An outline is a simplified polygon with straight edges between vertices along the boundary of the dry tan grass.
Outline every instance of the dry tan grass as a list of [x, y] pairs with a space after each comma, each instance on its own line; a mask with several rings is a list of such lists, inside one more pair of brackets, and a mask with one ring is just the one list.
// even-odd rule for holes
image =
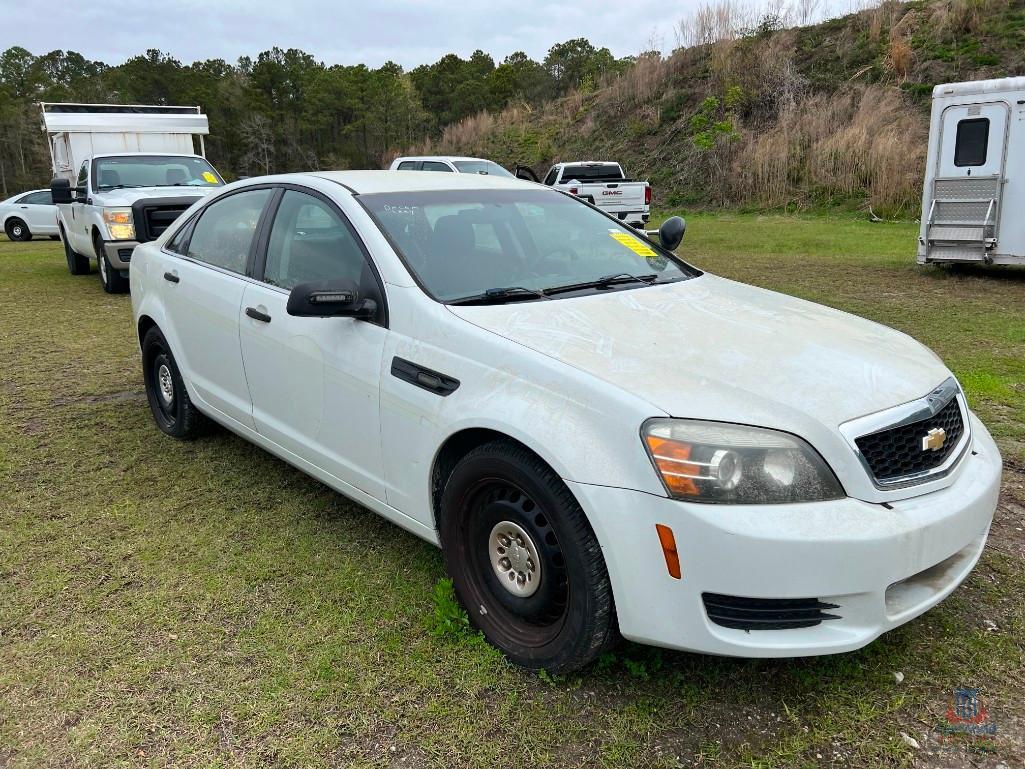
[[739, 200], [750, 200], [773, 206], [799, 201], [813, 191], [818, 195], [853, 197], [865, 194], [871, 205], [892, 210], [911, 209], [920, 197], [920, 173], [924, 164], [925, 138], [923, 126], [907, 109], [896, 91], [877, 85], [831, 96], [816, 95], [804, 99], [794, 108], [785, 112], [771, 129], [756, 132], [746, 131], [730, 172], [733, 182], [733, 196]]

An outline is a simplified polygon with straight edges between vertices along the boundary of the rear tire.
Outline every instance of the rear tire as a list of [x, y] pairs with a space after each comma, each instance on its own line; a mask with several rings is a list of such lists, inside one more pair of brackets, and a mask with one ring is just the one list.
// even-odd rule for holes
[[601, 548], [579, 504], [561, 479], [537, 455], [510, 441], [493, 441], [470, 452], [456, 465], [443, 491], [440, 534], [446, 568], [472, 625], [513, 662], [524, 667], [566, 674], [587, 665], [618, 639], [611, 587]]
[[96, 235], [93, 240], [94, 250], [97, 256], [99, 276], [105, 292], [109, 294], [116, 294], [125, 293], [128, 289], [128, 281], [118, 269], [114, 268], [106, 255], [102, 240]]
[[157, 328], [153, 327], [145, 334], [142, 345], [142, 360], [146, 394], [153, 415], [159, 429], [166, 434], [180, 440], [191, 440], [205, 433], [209, 424], [206, 417], [192, 404], [179, 370], [165, 338]]
[[89, 274], [91, 267], [89, 259], [85, 256], [78, 253], [71, 248], [65, 231], [62, 225], [60, 229], [60, 237], [64, 244], [67, 263], [70, 274], [75, 275], [84, 275]]
[[16, 242], [24, 242], [32, 240], [32, 234], [24, 221], [17, 217], [13, 217], [6, 222], [5, 231], [9, 239]]

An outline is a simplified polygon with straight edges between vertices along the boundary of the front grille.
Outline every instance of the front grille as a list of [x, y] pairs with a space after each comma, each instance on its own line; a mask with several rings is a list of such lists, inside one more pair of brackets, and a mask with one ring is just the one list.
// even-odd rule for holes
[[178, 206], [164, 206], [157, 208], [145, 208], [147, 240], [157, 239], [188, 207], [187, 205], [180, 205]]
[[[932, 416], [922, 420], [860, 437], [854, 441], [877, 481], [887, 482], [935, 469], [944, 463], [957, 446], [964, 431], [961, 409], [955, 396], [947, 404]], [[945, 431], [945, 441], [939, 450], [923, 449], [923, 440], [930, 431], [938, 428]]]
[[136, 239], [140, 242], [146, 242], [154, 240], [166, 231], [178, 218], [183, 212], [200, 198], [194, 197], [169, 197], [167, 198], [146, 198], [139, 200], [132, 204], [134, 222], [136, 233]]
[[784, 599], [769, 599], [749, 598], [707, 593], [703, 593], [702, 597], [707, 615], [710, 621], [723, 627], [746, 630], [777, 630], [813, 627], [827, 620], [841, 619], [839, 615], [828, 613], [824, 610], [837, 609], [839, 605], [823, 602], [816, 598]]

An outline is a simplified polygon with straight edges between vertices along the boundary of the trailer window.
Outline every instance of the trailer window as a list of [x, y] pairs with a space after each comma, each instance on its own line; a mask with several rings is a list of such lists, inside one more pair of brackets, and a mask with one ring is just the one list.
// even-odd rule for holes
[[976, 118], [959, 121], [956, 135], [954, 164], [958, 167], [968, 167], [981, 166], [986, 163], [989, 130], [990, 122], [988, 118]]

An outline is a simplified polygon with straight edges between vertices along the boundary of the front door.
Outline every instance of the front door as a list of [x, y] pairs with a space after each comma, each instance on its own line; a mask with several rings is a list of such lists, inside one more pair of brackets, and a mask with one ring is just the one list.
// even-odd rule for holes
[[270, 188], [243, 191], [222, 197], [205, 208], [180, 249], [185, 252], [181, 257], [167, 256], [163, 265], [164, 290], [177, 347], [174, 351], [185, 375], [202, 405], [250, 428], [254, 427], [251, 399], [243, 365], [239, 335], [239, 313], [247, 281], [244, 277], [251, 254], [255, 250], [256, 234], [263, 212], [274, 191]]
[[343, 214], [331, 203], [317, 195], [290, 188], [284, 191], [270, 231], [265, 257], [258, 261], [257, 283], [247, 284], [240, 311], [241, 346], [257, 430], [280, 446], [352, 486], [379, 499], [385, 499], [380, 440], [379, 391], [386, 328], [375, 323], [349, 318], [292, 317], [285, 312], [290, 289], [303, 282], [347, 278], [354, 280], [364, 294], [380, 292], [364, 246]]
[[88, 255], [92, 253], [92, 246], [89, 220], [86, 201], [88, 197], [89, 181], [89, 161], [85, 161], [81, 166], [75, 185], [80, 189], [73, 193], [73, 201], [70, 205], [71, 220], [65, 220], [66, 231], [71, 247], [80, 253]]
[[1003, 101], [994, 103], [957, 105], [946, 108], [943, 113], [940, 151], [938, 159], [937, 177], [946, 178], [991, 176], [1003, 174], [1004, 148], [1007, 129], [1008, 107]]

